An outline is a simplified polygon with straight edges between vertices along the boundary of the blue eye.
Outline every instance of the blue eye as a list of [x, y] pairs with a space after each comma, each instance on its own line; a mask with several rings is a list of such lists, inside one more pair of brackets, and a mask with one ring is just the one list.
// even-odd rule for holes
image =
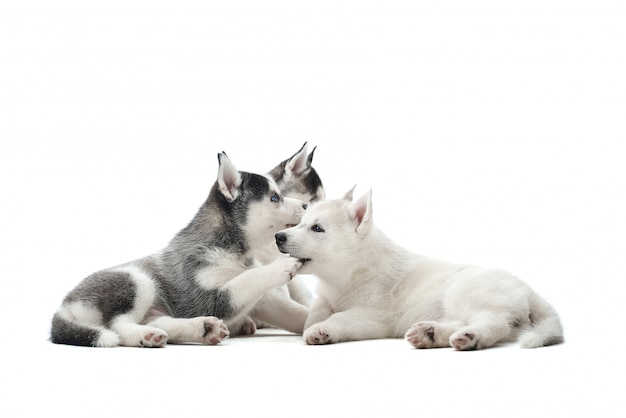
[[314, 224], [311, 228], [311, 230], [318, 233], [322, 233], [325, 232], [323, 228], [318, 224]]
[[273, 193], [273, 194], [270, 199], [273, 202], [278, 202], [280, 199], [279, 195], [277, 193]]

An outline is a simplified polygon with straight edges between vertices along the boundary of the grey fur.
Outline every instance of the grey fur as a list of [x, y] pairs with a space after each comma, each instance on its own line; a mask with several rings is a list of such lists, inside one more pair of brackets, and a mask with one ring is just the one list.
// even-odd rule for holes
[[91, 327], [85, 326], [66, 320], [59, 315], [55, 313], [52, 320], [52, 326], [51, 341], [58, 344], [67, 344], [81, 346], [94, 346], [100, 335], [100, 331]]
[[96, 306], [101, 313], [104, 325], [108, 325], [112, 319], [119, 315], [127, 313], [132, 309], [136, 295], [136, 285], [131, 281], [129, 273], [104, 270], [90, 275], [65, 297], [65, 302], [84, 301]]

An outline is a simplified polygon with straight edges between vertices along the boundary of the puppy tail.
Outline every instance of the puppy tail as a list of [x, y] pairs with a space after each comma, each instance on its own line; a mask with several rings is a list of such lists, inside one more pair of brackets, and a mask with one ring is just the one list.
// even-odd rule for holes
[[537, 294], [532, 295], [530, 301], [530, 314], [531, 324], [527, 329], [523, 331], [519, 339], [520, 346], [523, 348], [533, 348], [557, 344], [564, 342], [563, 328], [557, 313], [551, 305]]
[[80, 346], [103, 347], [113, 347], [119, 345], [120, 339], [116, 333], [110, 330], [100, 327], [80, 324], [64, 315], [61, 308], [52, 318], [52, 322], [50, 336], [50, 341], [56, 344], [63, 344]]

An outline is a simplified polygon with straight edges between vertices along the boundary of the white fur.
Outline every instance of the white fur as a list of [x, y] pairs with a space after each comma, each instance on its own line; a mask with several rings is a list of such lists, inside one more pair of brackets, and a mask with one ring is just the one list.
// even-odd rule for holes
[[101, 312], [89, 305], [82, 302], [71, 302], [59, 307], [58, 314], [66, 320], [75, 321], [80, 324], [93, 324], [102, 325], [103, 321]]
[[231, 278], [235, 277], [245, 271], [247, 267], [243, 264], [237, 256], [230, 252], [219, 248], [214, 248], [206, 250], [206, 256], [207, 260], [212, 266], [199, 271], [195, 277], [195, 281], [202, 287], [207, 289], [215, 287], [220, 287], [227, 283]]
[[459, 350], [481, 349], [502, 342], [515, 340], [521, 335], [520, 344], [524, 347], [534, 347], [561, 342], [563, 338], [560, 321], [551, 306], [530, 289], [528, 285], [505, 271], [451, 263], [412, 253], [395, 244], [374, 226], [372, 214], [371, 192], [366, 193], [352, 204], [350, 190], [343, 199], [316, 203], [309, 208], [298, 226], [282, 231], [284, 243], [278, 243], [282, 251], [301, 259], [309, 259], [299, 272], [316, 274], [320, 280], [318, 294], [305, 325], [304, 339], [309, 344], [321, 344], [364, 339], [406, 337], [407, 341], [417, 348], [445, 347], [451, 346]]
[[248, 245], [255, 250], [255, 257], [258, 252], [256, 249], [266, 248], [271, 245], [275, 248], [274, 235], [276, 232], [289, 225], [294, 225], [299, 222], [305, 210], [302, 201], [295, 199], [282, 196], [278, 187], [272, 179], [268, 178], [268, 180], [277, 194], [281, 197], [279, 202], [273, 202], [266, 200], [251, 205], [248, 211], [248, 217], [251, 221], [246, 224], [246, 234], [248, 238]]

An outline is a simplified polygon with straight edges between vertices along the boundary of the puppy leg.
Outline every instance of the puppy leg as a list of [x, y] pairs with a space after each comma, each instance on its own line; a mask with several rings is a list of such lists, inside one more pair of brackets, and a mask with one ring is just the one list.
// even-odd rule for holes
[[120, 337], [120, 345], [132, 347], [163, 347], [167, 343], [168, 335], [164, 330], [156, 327], [141, 325], [135, 322], [134, 318], [125, 315], [121, 315], [114, 320], [111, 324], [111, 329], [117, 333]]
[[294, 333], [302, 333], [304, 329], [304, 325], [308, 315], [308, 309], [303, 305], [294, 301], [278, 289], [273, 289], [266, 293], [257, 304], [252, 312], [254, 318], [266, 323], [270, 324]]
[[167, 316], [160, 316], [148, 323], [148, 326], [155, 327], [166, 331], [169, 338], [169, 343], [176, 343], [195, 342], [205, 344], [214, 345], [218, 344], [231, 334], [223, 321], [215, 317], [178, 318], [174, 318]]
[[145, 347], [163, 347], [166, 343], [168, 339], [167, 332], [162, 329], [152, 326], [142, 325], [141, 323], [154, 302], [156, 294], [156, 289], [153, 281], [143, 272], [134, 266], [128, 266], [120, 269], [117, 271], [127, 273], [129, 278], [135, 285], [135, 292], [131, 307], [128, 311], [113, 318], [110, 323], [110, 329], [118, 334], [120, 338], [120, 345], [126, 346]]
[[460, 321], [437, 322], [435, 321], [421, 321], [414, 324], [405, 334], [405, 339], [416, 348], [429, 348], [450, 347], [450, 336], [461, 328], [465, 324]]
[[[301, 262], [293, 257], [281, 256], [270, 264], [248, 269], [227, 282], [221, 289], [229, 292], [231, 297], [230, 302], [240, 314], [248, 313], [259, 301], [265, 293], [272, 289], [282, 285], [286, 285], [292, 278], [301, 266]], [[233, 321], [240, 319], [235, 317]]]
[[329, 318], [333, 313], [332, 309], [330, 305], [327, 300], [322, 297], [317, 297], [313, 302], [304, 326], [305, 331], [311, 326], [315, 324], [323, 321]]
[[484, 311], [471, 317], [466, 326], [453, 333], [450, 337], [450, 345], [456, 349], [466, 351], [491, 347], [499, 341], [509, 336], [511, 331], [509, 323], [504, 316], [492, 312]]
[[293, 300], [307, 307], [310, 307], [313, 301], [313, 298], [308, 288], [300, 276], [296, 275], [287, 285], [289, 295]]
[[314, 345], [334, 343], [338, 342], [384, 338], [392, 337], [391, 328], [381, 320], [381, 318], [377, 313], [365, 308], [358, 308], [333, 314], [327, 319], [321, 322], [315, 324], [306, 329], [303, 336], [307, 344]]
[[[280, 286], [270, 290], [267, 292], [277, 293], [283, 298], [290, 299], [291, 297], [289, 292], [288, 287], [291, 282], [286, 285]], [[270, 323], [262, 320], [258, 317], [254, 316], [252, 319], [255, 325], [255, 329], [270, 328], [278, 328], [277, 326]], [[263, 301], [259, 301], [254, 309], [258, 309], [256, 308], [260, 306], [259, 304]], [[295, 276], [292, 280], [296, 279]], [[267, 309], [266, 307], [262, 309]]]

